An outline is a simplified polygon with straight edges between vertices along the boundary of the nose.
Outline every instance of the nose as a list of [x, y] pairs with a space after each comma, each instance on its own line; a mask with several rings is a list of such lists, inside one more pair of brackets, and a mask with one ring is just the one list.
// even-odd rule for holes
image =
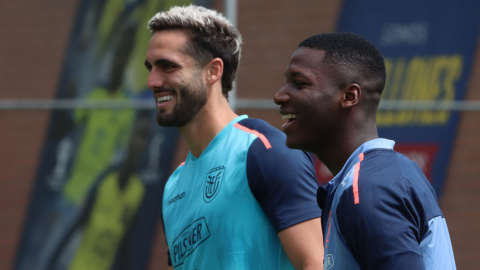
[[164, 80], [163, 76], [161, 76], [160, 72], [154, 68], [153, 68], [150, 73], [148, 79], [147, 85], [149, 89], [153, 90], [162, 87], [164, 84]]
[[287, 93], [286, 85], [285, 85], [275, 94], [274, 99], [275, 104], [280, 105], [285, 103], [288, 102], [289, 98], [288, 94]]

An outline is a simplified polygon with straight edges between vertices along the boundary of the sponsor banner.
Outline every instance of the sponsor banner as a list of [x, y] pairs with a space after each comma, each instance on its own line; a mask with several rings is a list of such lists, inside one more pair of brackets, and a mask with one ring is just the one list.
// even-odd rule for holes
[[[160, 215], [164, 185], [169, 176], [178, 135], [178, 129], [159, 127], [155, 120], [156, 110], [137, 111], [130, 109], [98, 110], [78, 109], [53, 111], [32, 192], [28, 212], [16, 258], [14, 270], [97, 269], [146, 269]], [[158, 11], [167, 10], [173, 5], [188, 5], [192, 0], [81, 0], [79, 5], [66, 56], [56, 98], [61, 99], [83, 99], [95, 101], [120, 101], [140, 99], [148, 99], [155, 103], [153, 96], [147, 86], [148, 72], [144, 66], [146, 51], [151, 35], [146, 27], [149, 19]], [[210, 0], [194, 1], [199, 5], [210, 6]]]
[[176, 238], [173, 242], [170, 250], [173, 267], [176, 267], [184, 263], [185, 259], [203, 242], [210, 237], [210, 232], [207, 225], [206, 221], [204, 217], [202, 217], [186, 227]]
[[[376, 45], [382, 53], [385, 59], [387, 74], [387, 83], [381, 100], [418, 101], [451, 101], [464, 99], [479, 32], [480, 18], [477, 13], [480, 8], [480, 1], [463, 1], [459, 2], [443, 0], [433, 2], [424, 0], [387, 1], [375, 0], [356, 1], [352, 0], [345, 0], [337, 28], [338, 32], [351, 32], [364, 36]], [[440, 198], [449, 164], [452, 147], [458, 124], [459, 113], [449, 111], [391, 111], [381, 110], [377, 115], [378, 136], [396, 141], [395, 150], [403, 153], [418, 163]], [[331, 179], [326, 168], [317, 162], [317, 171], [320, 182]]]

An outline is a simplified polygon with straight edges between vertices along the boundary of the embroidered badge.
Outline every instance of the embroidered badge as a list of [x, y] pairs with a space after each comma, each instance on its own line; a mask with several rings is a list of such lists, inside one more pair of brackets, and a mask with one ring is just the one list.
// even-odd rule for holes
[[330, 254], [328, 254], [328, 255], [324, 257], [324, 270], [327, 270], [331, 268], [334, 264], [333, 256]]
[[225, 168], [223, 167], [225, 166], [219, 166], [221, 167], [212, 168], [207, 174], [205, 182], [204, 191], [204, 201], [208, 203], [212, 201], [215, 198], [219, 191], [221, 187], [223, 181]]

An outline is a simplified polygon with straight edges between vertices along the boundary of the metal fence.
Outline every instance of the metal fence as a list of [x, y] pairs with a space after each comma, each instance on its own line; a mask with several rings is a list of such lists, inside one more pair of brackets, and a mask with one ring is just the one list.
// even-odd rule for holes
[[[0, 110], [42, 110], [65, 109], [155, 109], [155, 104], [153, 100], [108, 101], [89, 101], [81, 99], [38, 99], [28, 100], [24, 99], [18, 100], [10, 100], [4, 99], [0, 101]], [[480, 101], [461, 101], [439, 102], [409, 101], [380, 101], [379, 110], [410, 111], [438, 111], [442, 110], [453, 111], [480, 111]], [[252, 99], [236, 98], [236, 109], [277, 109], [280, 107], [274, 103], [272, 99]]]

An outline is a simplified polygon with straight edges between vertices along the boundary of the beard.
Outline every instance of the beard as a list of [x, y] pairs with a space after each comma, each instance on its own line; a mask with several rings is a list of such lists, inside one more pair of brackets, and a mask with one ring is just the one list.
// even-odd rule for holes
[[171, 113], [167, 114], [161, 114], [162, 111], [158, 112], [156, 120], [159, 125], [167, 127], [182, 127], [189, 123], [197, 114], [203, 107], [207, 101], [207, 94], [206, 85], [201, 81], [197, 81], [197, 84], [190, 84], [184, 87], [179, 90], [180, 100], [181, 101], [176, 103]]

